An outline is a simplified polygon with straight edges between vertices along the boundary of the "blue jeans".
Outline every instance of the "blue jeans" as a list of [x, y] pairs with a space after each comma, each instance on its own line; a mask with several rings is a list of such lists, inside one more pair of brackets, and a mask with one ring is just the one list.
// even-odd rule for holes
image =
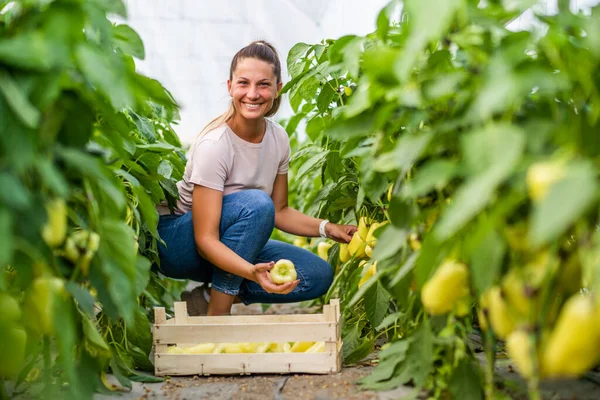
[[195, 242], [191, 212], [181, 215], [165, 215], [160, 217], [158, 231], [166, 246], [159, 244], [160, 270], [166, 276], [178, 279], [189, 279], [205, 283], [212, 282], [213, 289], [226, 294], [238, 296], [245, 304], [258, 303], [277, 303], [296, 302], [316, 298], [326, 293], [333, 280], [333, 269], [328, 263], [306, 249], [269, 238], [274, 227], [274, 204], [267, 193], [260, 190], [251, 189], [230, 194], [223, 197], [222, 212], [219, 230], [220, 241], [241, 257], [252, 264], [289, 259], [294, 263], [300, 282], [293, 291], [285, 295], [268, 293], [257, 283], [227, 272], [213, 265], [198, 253]]

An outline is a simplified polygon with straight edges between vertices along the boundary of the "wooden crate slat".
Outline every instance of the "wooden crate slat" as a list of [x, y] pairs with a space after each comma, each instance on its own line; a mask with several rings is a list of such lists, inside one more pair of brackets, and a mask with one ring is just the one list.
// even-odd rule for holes
[[279, 373], [306, 373], [325, 374], [337, 372], [337, 353], [263, 353], [261, 354], [203, 354], [199, 355], [193, 354], [157, 354], [155, 365], [156, 376], [172, 375], [217, 374]]
[[325, 322], [324, 314], [289, 314], [287, 315], [242, 315], [220, 316], [201, 316], [187, 317], [187, 324], [213, 324], [234, 325], [242, 323], [279, 323], [302, 322]]
[[256, 324], [242, 323], [225, 325], [221, 324], [183, 325], [155, 325], [154, 334], [154, 344], [203, 343], [253, 342], [278, 342], [301, 341], [337, 341], [337, 328], [335, 323], [325, 322], [293, 322], [284, 324], [272, 323], [260, 323]]

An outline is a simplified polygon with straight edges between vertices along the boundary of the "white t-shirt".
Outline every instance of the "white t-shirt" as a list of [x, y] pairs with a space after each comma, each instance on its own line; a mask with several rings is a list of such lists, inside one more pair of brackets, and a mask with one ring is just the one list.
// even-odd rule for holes
[[194, 143], [190, 149], [183, 179], [177, 183], [180, 198], [177, 203], [176, 214], [183, 214], [191, 210], [194, 185], [199, 185], [221, 191], [226, 195], [247, 189], [260, 189], [271, 195], [275, 179], [278, 174], [286, 174], [288, 170], [290, 154], [290, 145], [288, 136], [283, 127], [267, 119], [265, 134], [261, 143], [250, 143], [240, 138], [225, 124], [200, 136]]

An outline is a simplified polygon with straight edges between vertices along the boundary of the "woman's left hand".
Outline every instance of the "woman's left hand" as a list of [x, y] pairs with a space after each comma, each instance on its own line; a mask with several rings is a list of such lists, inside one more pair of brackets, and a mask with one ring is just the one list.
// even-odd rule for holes
[[325, 225], [325, 232], [327, 237], [335, 241], [342, 243], [349, 243], [352, 238], [352, 235], [357, 231], [357, 227], [353, 225], [342, 225], [329, 222]]

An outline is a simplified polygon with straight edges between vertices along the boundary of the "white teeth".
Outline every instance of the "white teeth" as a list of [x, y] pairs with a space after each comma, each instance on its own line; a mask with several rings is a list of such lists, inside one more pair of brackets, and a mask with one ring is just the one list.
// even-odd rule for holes
[[255, 109], [259, 107], [261, 105], [259, 104], [253, 104], [245, 103], [246, 107], [250, 109]]

